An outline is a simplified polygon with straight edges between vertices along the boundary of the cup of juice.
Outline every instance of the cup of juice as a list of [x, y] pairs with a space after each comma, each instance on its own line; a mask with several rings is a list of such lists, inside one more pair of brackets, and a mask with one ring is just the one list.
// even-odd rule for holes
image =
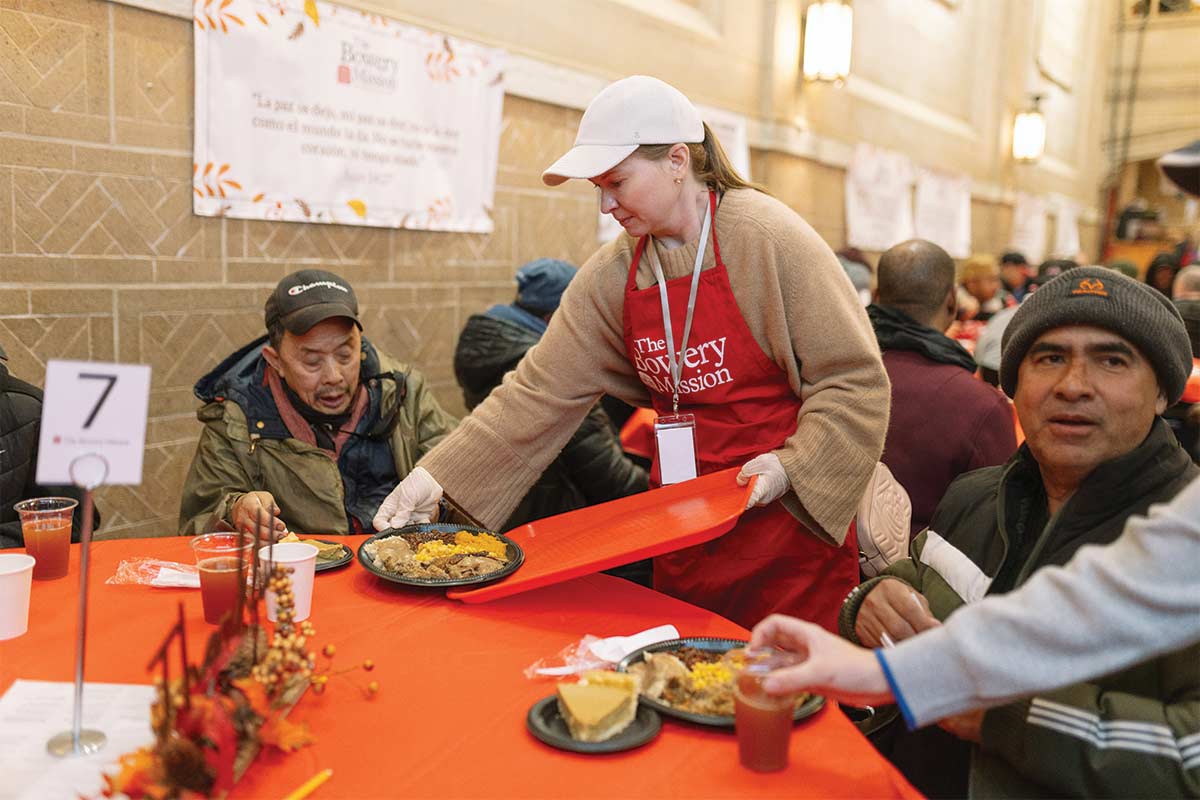
[[254, 567], [250, 561], [254, 544], [253, 538], [235, 531], [200, 535], [193, 538], [191, 542], [197, 562], [205, 621], [210, 624], [220, 624], [225, 617], [236, 612], [239, 594], [245, 595], [246, 589], [246, 577]]
[[762, 687], [763, 680], [772, 671], [799, 663], [797, 655], [769, 648], [732, 651], [726, 656], [725, 662], [734, 674], [735, 726], [741, 765], [758, 772], [770, 772], [782, 770], [787, 767], [790, 735], [792, 731], [795, 695], [775, 696], [766, 694]]
[[28, 554], [35, 559], [32, 577], [38, 580], [61, 578], [68, 573], [69, 549], [73, 522], [72, 516], [78, 501], [65, 497], [42, 497], [22, 501], [13, 505], [21, 520], [22, 533]]

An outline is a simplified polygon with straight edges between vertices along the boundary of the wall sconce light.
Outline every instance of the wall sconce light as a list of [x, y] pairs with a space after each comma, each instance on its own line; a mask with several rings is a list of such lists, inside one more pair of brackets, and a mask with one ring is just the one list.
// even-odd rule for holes
[[1016, 161], [1024, 163], [1035, 163], [1044, 153], [1046, 133], [1046, 125], [1044, 116], [1039, 106], [1044, 95], [1036, 94], [1032, 96], [1032, 104], [1028, 109], [1017, 114], [1013, 126], [1012, 154]]
[[840, 82], [845, 79], [850, 72], [853, 17], [852, 8], [841, 0], [820, 0], [809, 6], [806, 17], [804, 40], [803, 71], [805, 79]]

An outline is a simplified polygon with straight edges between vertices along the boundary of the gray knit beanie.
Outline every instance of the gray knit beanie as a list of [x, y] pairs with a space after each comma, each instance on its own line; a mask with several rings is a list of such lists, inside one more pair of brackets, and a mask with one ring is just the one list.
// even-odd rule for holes
[[1136, 345], [1152, 365], [1169, 404], [1174, 404], [1181, 397], [1192, 368], [1192, 356], [1189, 338], [1181, 316], [1169, 299], [1146, 285], [1106, 268], [1082, 267], [1063, 273], [1041, 286], [1022, 303], [1003, 334], [1000, 384], [1009, 397], [1015, 396], [1019, 367], [1026, 353], [1039, 336], [1051, 329], [1069, 325], [1093, 326], [1115, 332]]

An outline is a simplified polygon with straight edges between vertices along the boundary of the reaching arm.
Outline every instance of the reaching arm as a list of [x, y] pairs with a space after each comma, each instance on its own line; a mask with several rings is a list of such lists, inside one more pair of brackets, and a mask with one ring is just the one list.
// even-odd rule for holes
[[1109, 546], [1084, 546], [1066, 566], [1040, 569], [1021, 588], [1002, 596], [986, 598], [954, 614], [942, 628], [925, 633], [882, 654], [911, 726], [921, 726], [967, 709], [998, 704], [1039, 691], [1061, 687], [1113, 671], [1200, 640], [1200, 583], [1196, 579], [1196, 565], [1200, 563], [1200, 478], [1167, 505], [1152, 508], [1149, 517], [1131, 519], [1121, 537]]

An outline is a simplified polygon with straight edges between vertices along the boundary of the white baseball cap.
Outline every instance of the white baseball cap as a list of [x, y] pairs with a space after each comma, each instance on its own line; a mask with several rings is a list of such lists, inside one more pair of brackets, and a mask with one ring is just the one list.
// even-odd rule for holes
[[543, 172], [542, 178], [545, 185], [556, 186], [572, 178], [590, 178], [606, 173], [642, 145], [703, 142], [704, 128], [702, 118], [690, 101], [677, 89], [656, 78], [636, 75], [612, 83], [592, 100], [581, 119], [574, 147]]

